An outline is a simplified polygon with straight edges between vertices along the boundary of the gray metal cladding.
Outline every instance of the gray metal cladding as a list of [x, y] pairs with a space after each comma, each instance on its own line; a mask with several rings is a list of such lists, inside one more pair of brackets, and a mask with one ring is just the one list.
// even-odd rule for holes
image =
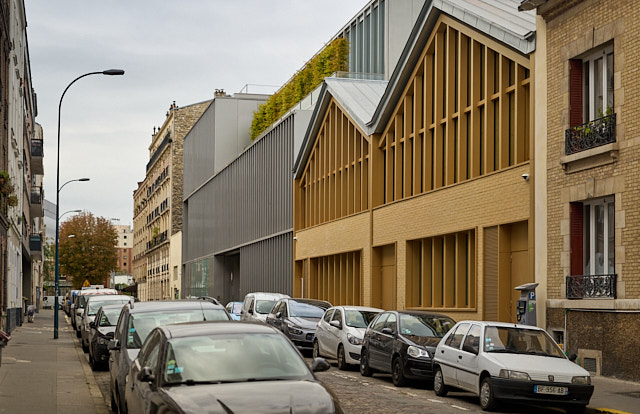
[[[237, 158], [194, 193], [188, 196], [186, 201], [183, 248], [183, 263], [205, 256], [225, 252], [292, 230], [293, 224], [293, 197], [292, 193], [293, 179], [292, 171], [293, 159], [294, 125], [295, 114], [292, 114], [256, 142]], [[185, 158], [185, 164], [191, 161]]]
[[289, 232], [284, 234], [246, 246], [240, 249], [240, 266], [241, 272], [239, 298], [243, 298], [247, 293], [256, 291], [275, 292], [292, 295], [293, 269], [293, 233]]

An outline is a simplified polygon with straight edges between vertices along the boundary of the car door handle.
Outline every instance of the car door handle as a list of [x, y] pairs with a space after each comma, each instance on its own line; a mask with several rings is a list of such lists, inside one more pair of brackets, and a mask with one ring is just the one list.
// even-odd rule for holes
[[458, 358], [459, 359], [461, 360], [462, 359], [462, 355], [459, 355]]
[[443, 350], [442, 348], [441, 353], [444, 354], [444, 349]]

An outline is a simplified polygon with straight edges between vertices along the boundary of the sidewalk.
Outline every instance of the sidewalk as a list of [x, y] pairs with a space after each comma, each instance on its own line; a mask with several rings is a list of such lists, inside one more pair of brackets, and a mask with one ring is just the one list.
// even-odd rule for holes
[[64, 311], [59, 311], [59, 339], [53, 340], [54, 310], [41, 310], [35, 317], [34, 323], [26, 323], [12, 331], [12, 339], [2, 353], [2, 364], [0, 368], [0, 413], [51, 413], [62, 414], [85, 413], [108, 414], [108, 409], [80, 347], [71, 326], [66, 323]]
[[640, 383], [626, 381], [605, 377], [596, 377], [591, 378], [594, 385], [594, 393], [588, 406], [597, 412], [606, 413], [625, 413], [640, 414]]

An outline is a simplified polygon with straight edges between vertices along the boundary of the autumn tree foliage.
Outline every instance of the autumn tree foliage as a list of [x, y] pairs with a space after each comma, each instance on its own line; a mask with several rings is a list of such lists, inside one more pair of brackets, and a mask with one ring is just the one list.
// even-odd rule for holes
[[92, 284], [102, 284], [109, 275], [111, 271], [117, 268], [117, 232], [108, 219], [101, 217], [94, 217], [90, 212], [83, 212], [62, 223], [60, 227], [59, 246], [59, 254], [60, 274], [66, 275], [72, 281], [74, 289], [79, 289], [86, 279]]

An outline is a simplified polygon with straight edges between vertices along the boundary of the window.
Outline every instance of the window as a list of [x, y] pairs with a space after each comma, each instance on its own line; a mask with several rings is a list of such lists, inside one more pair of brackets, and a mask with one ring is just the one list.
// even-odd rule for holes
[[570, 91], [570, 126], [574, 127], [602, 117], [607, 114], [609, 108], [613, 108], [613, 81], [614, 75], [613, 46], [609, 45], [591, 52], [581, 59], [573, 59], [569, 61]]
[[602, 275], [615, 273], [615, 206], [613, 196], [599, 199], [591, 200], [580, 203], [570, 203], [571, 241], [571, 275]]
[[336, 309], [333, 317], [332, 320], [338, 321], [341, 325], [342, 323], [342, 314], [341, 310], [337, 309]]
[[473, 324], [466, 337], [464, 341], [463, 348], [464, 351], [476, 354], [478, 354], [479, 350], [479, 346], [481, 327], [478, 325]]
[[387, 319], [389, 315], [388, 313], [385, 313], [381, 314], [372, 322], [371, 329], [375, 331], [381, 331], [384, 326]]
[[450, 347], [458, 349], [462, 342], [464, 336], [469, 328], [470, 325], [466, 323], [461, 323], [456, 329], [446, 340], [446, 345], [450, 346]]

